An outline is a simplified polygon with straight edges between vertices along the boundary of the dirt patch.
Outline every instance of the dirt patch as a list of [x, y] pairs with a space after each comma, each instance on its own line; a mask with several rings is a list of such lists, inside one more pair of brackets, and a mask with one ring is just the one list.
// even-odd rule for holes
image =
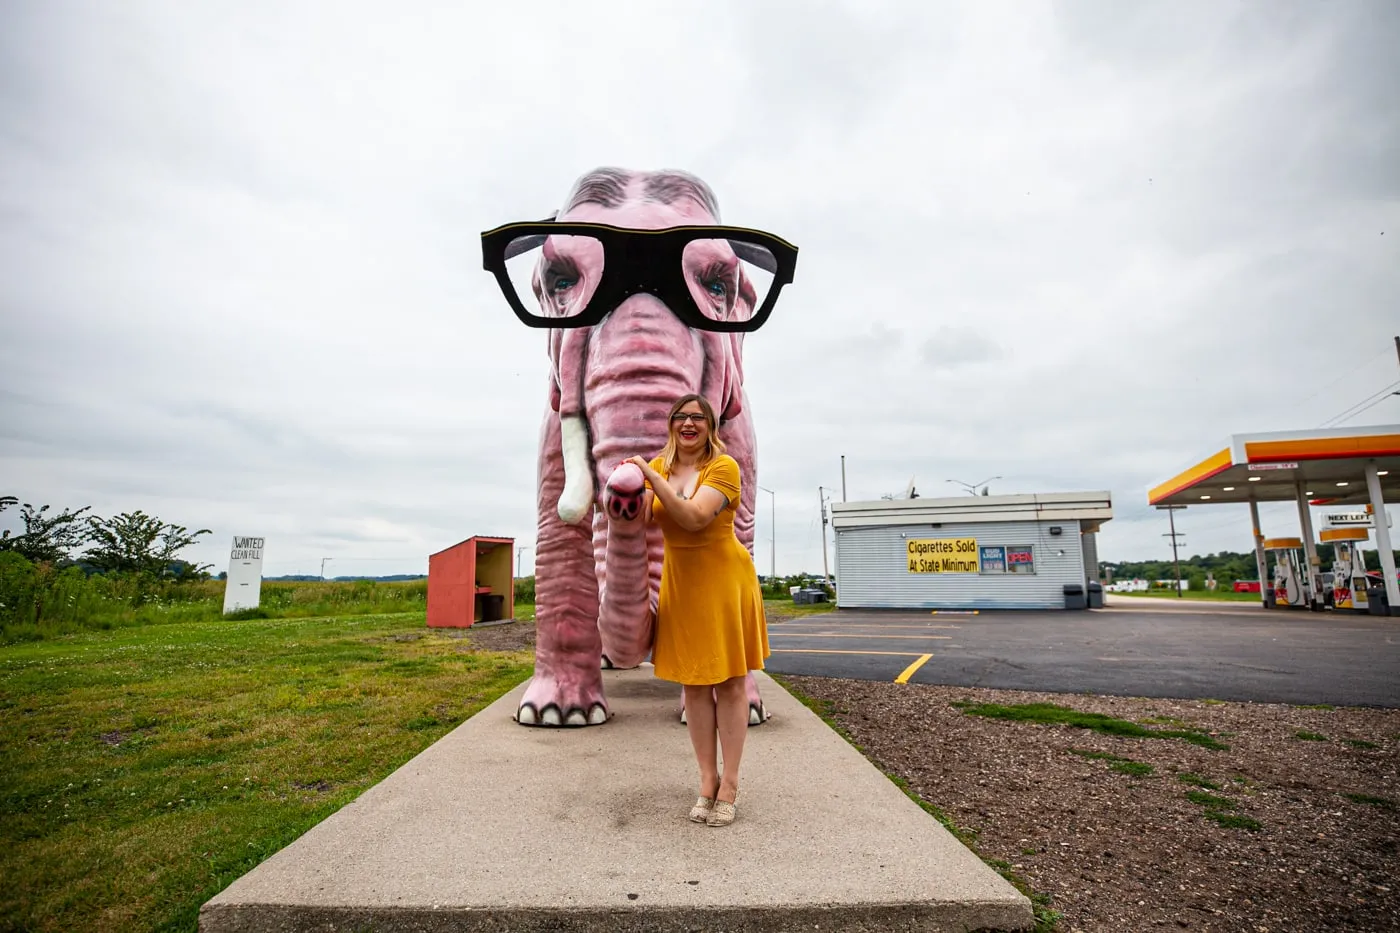
[[[980, 855], [1004, 862], [1063, 915], [1055, 929], [1064, 933], [1182, 929], [1231, 933], [1281, 933], [1286, 930], [1400, 931], [1400, 710], [1302, 708], [1283, 705], [1107, 697], [865, 682], [808, 677], [783, 677], [784, 682], [825, 705], [833, 719], [869, 756], [974, 837]], [[1161, 730], [1204, 734], [1229, 748], [1217, 750], [1179, 738], [1127, 737], [1070, 725], [973, 716], [953, 703], [1015, 706], [1048, 702]]]
[[508, 652], [513, 651], [534, 650], [536, 631], [534, 620], [509, 622], [500, 624], [473, 626], [466, 630], [466, 642], [473, 649]]

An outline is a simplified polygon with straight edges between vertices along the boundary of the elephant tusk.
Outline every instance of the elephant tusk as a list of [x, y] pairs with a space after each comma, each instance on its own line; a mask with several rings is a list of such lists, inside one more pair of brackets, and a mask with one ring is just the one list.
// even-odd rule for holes
[[561, 436], [565, 484], [558, 501], [558, 513], [561, 520], [569, 524], [577, 523], [588, 514], [594, 503], [594, 482], [590, 458], [587, 426], [582, 415], [561, 416]]

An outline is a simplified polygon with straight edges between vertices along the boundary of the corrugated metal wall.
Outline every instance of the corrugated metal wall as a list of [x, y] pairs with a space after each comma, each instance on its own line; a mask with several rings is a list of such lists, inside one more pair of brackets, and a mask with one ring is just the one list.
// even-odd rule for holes
[[[1083, 554], [1078, 520], [1048, 522], [962, 523], [933, 528], [923, 525], [838, 529], [836, 535], [837, 605], [842, 608], [928, 608], [965, 609], [1064, 608], [1063, 584], [1085, 582]], [[1036, 570], [1033, 574], [908, 573], [906, 540], [911, 539], [975, 538], [979, 546], [1033, 546]], [[1053, 525], [1063, 529], [1062, 534], [1052, 536], [1048, 529]]]

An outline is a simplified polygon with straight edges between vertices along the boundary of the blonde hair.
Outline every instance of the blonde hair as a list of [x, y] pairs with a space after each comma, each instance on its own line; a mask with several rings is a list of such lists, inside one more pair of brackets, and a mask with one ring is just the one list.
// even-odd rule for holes
[[705, 418], [707, 427], [706, 449], [697, 466], [703, 467], [716, 457], [726, 452], [726, 447], [718, 435], [717, 420], [712, 407], [706, 398], [698, 394], [690, 394], [682, 397], [673, 404], [667, 416], [668, 439], [660, 455], [662, 462], [662, 471], [668, 475], [673, 469], [678, 452], [675, 427], [672, 419], [686, 405], [692, 402], [698, 403]]

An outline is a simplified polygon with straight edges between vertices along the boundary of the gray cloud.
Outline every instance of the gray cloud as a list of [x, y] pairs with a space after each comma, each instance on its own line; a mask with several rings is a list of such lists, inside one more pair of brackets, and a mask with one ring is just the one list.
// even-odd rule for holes
[[[615, 4], [603, 46], [581, 41], [571, 6], [384, 12], [380, 9], [136, 4], [8, 3], [0, 36], [0, 477], [23, 499], [111, 512], [137, 508], [217, 534], [195, 557], [221, 563], [233, 533], [268, 536], [268, 572], [316, 571], [323, 556], [365, 560], [354, 570], [423, 570], [428, 553], [476, 532], [534, 538], [536, 446], [546, 401], [545, 337], [518, 324], [481, 268], [477, 233], [503, 222], [545, 216], [579, 173], [600, 164], [691, 169], [715, 187], [727, 221], [771, 230], [800, 245], [799, 271], [767, 327], [745, 341], [747, 389], [758, 426], [761, 482], [777, 492], [779, 570], [821, 567], [816, 487], [839, 488], [843, 452], [852, 499], [902, 491], [912, 473], [926, 496], [954, 490], [945, 480], [1003, 474], [994, 492], [1109, 488], [1119, 514], [1100, 541], [1106, 559], [1162, 555], [1161, 518], [1145, 506], [1145, 488], [1219, 448], [1231, 432], [1313, 427], [1397, 376], [1390, 347], [1400, 280], [1400, 14], [1382, 0], [1321, 9], [1312, 4], [856, 4]], [[1229, 510], [1178, 516], [1192, 549], [1248, 548], [1248, 519]], [[1400, 400], [1380, 404], [1355, 423], [1400, 422]], [[1265, 509], [1270, 534], [1296, 528], [1296, 512]], [[760, 502], [758, 556], [767, 567], [768, 509]]]

